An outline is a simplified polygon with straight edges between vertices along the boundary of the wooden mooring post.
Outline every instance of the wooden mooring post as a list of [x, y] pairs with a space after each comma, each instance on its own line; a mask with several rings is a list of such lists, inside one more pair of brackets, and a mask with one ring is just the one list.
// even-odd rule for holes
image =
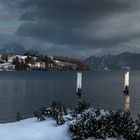
[[125, 73], [124, 80], [124, 93], [125, 95], [129, 95], [129, 72], [128, 69]]
[[76, 92], [78, 99], [78, 101], [81, 101], [82, 97], [82, 72], [77, 72], [77, 83]]

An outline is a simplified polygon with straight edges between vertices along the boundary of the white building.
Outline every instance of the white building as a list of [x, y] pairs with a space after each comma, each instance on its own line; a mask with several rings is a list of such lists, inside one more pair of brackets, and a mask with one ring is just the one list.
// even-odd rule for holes
[[71, 67], [74, 71], [76, 69], [77, 65], [72, 63], [60, 61], [59, 60], [55, 60], [55, 64], [58, 66], [63, 67]]
[[14, 65], [10, 63], [1, 63], [0, 65], [0, 69], [3, 70], [15, 70], [15, 65]]
[[29, 64], [29, 66], [33, 69], [46, 69], [46, 65], [45, 62], [36, 62], [33, 64]]

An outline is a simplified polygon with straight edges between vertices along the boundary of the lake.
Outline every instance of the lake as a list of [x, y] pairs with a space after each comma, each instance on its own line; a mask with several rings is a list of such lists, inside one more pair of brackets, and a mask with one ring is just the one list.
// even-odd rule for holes
[[[33, 111], [41, 107], [50, 105], [54, 101], [59, 101], [63, 103], [68, 107], [73, 108], [76, 104], [77, 99], [75, 94], [76, 90], [76, 72], [70, 71], [53, 72], [43, 71], [30, 72], [22, 71], [15, 72], [1, 72], [0, 75], [0, 123], [7, 122], [11, 122], [16, 120], [16, 112], [20, 112], [24, 118], [33, 117]], [[113, 109], [117, 110], [119, 109], [123, 110], [126, 106], [125, 100], [126, 98], [123, 92], [124, 71], [99, 72], [86, 71], [88, 72], [83, 72], [83, 98], [94, 107], [101, 108], [109, 109], [109, 110]], [[140, 71], [130, 71], [130, 110], [134, 118], [140, 112]]]

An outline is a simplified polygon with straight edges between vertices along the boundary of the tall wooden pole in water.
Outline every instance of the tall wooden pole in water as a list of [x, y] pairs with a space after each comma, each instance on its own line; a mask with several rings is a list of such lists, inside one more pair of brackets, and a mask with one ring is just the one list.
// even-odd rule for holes
[[81, 72], [77, 72], [77, 84], [76, 91], [78, 99], [79, 101], [81, 99], [82, 91], [82, 73]]
[[129, 72], [128, 69], [125, 73], [124, 84], [124, 94], [128, 95], [129, 93]]

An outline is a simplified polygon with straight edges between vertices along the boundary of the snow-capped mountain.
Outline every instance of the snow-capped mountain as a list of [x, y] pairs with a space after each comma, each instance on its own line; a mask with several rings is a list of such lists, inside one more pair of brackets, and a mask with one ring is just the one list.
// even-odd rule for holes
[[123, 52], [123, 53], [115, 55], [110, 55], [112, 54], [105, 55], [101, 57], [99, 57], [91, 56], [84, 60], [84, 62], [90, 65], [92, 70], [120, 70], [125, 68], [126, 67], [130, 67], [132, 69], [140, 69], [140, 54], [127, 52]]

